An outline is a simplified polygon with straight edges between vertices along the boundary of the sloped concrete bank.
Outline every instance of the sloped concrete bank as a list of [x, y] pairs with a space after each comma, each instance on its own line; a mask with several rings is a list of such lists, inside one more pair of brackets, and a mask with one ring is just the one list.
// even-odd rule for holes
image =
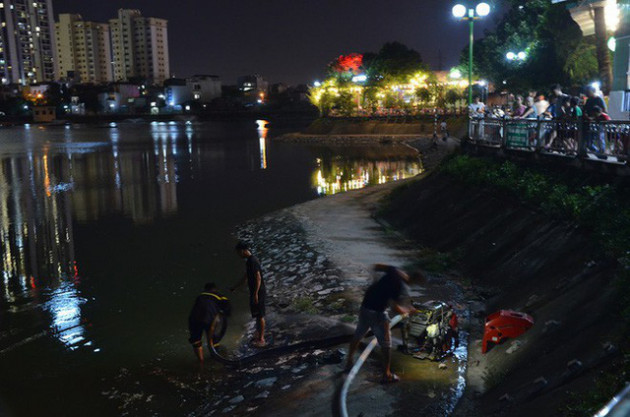
[[[594, 389], [594, 378], [602, 371], [614, 367], [619, 355], [615, 344], [622, 330], [617, 309], [617, 289], [614, 280], [616, 266], [601, 255], [601, 248], [583, 231], [573, 225], [554, 220], [541, 211], [524, 205], [495, 191], [462, 184], [441, 173], [435, 173], [425, 178], [408, 184], [393, 193], [384, 216], [390, 223], [424, 245], [457, 257], [463, 273], [471, 281], [465, 284], [483, 303], [474, 307], [476, 318], [470, 343], [467, 392], [455, 414], [463, 416], [490, 416], [499, 415], [522, 416], [551, 416], [566, 415], [567, 406], [580, 396]], [[496, 346], [485, 355], [480, 355], [484, 316], [499, 309], [513, 309], [529, 313], [536, 319], [534, 327], [519, 338]]]

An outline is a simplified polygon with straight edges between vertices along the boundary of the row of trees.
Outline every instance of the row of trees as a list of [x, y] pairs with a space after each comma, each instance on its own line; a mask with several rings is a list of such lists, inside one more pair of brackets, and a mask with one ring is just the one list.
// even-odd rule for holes
[[464, 84], [457, 80], [438, 80], [437, 76], [429, 70], [418, 52], [398, 42], [385, 43], [377, 53], [352, 54], [338, 57], [328, 65], [327, 76], [325, 80], [311, 89], [309, 95], [312, 103], [317, 106], [323, 116], [329, 115], [333, 110], [341, 115], [347, 116], [361, 112], [376, 113], [393, 109], [409, 113], [425, 107], [455, 107], [462, 104], [464, 97]]
[[[485, 36], [474, 43], [474, 77], [486, 79], [500, 89], [515, 93], [525, 93], [529, 90], [547, 91], [552, 84], [559, 83], [568, 88], [577, 89], [598, 79], [598, 64], [594, 36], [585, 37], [564, 4], [553, 4], [548, 0], [506, 0], [507, 11], [501, 16], [494, 31], [486, 31]], [[309, 92], [311, 100], [324, 116], [334, 110], [343, 115], [348, 115], [359, 111], [372, 112], [389, 109], [412, 111], [424, 107], [453, 107], [463, 104], [461, 100], [465, 97], [466, 83], [448, 79], [438, 80], [435, 74], [430, 72], [419, 53], [398, 42], [387, 43], [376, 53], [353, 54], [339, 57], [328, 65], [327, 79]], [[467, 46], [462, 53], [458, 71], [463, 79], [467, 79], [468, 51]], [[508, 52], [526, 52], [526, 60], [509, 60], [505, 57]]]
[[[594, 36], [584, 37], [579, 27], [573, 20], [564, 3], [553, 4], [548, 0], [506, 0], [508, 10], [500, 19], [495, 30], [486, 32], [484, 37], [475, 41], [473, 52], [474, 74], [512, 91], [547, 90], [552, 83], [559, 83], [568, 87], [580, 87], [598, 78], [598, 66]], [[508, 61], [505, 54], [511, 52], [526, 52], [528, 58], [523, 61]], [[468, 47], [461, 54], [462, 71], [468, 67]]]

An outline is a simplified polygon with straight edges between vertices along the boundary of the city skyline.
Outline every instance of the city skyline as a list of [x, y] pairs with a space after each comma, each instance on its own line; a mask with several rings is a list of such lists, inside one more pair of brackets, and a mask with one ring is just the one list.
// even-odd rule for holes
[[[106, 22], [119, 8], [138, 9], [145, 15], [168, 20], [172, 75], [179, 77], [210, 73], [218, 75], [228, 84], [234, 83], [239, 75], [259, 73], [271, 82], [285, 82], [290, 84], [309, 83], [323, 76], [326, 64], [339, 55], [355, 52], [377, 51], [384, 42], [399, 41], [419, 51], [425, 60], [433, 69], [446, 69], [458, 63], [460, 54], [466, 43], [467, 28], [451, 16], [451, 2], [428, 0], [421, 3], [407, 0], [393, 4], [369, 0], [360, 4], [338, 4], [330, 0], [302, 5], [286, 0], [281, 0], [273, 4], [216, 2], [212, 9], [202, 0], [191, 0], [173, 8], [171, 3], [164, 0], [118, 0], [96, 3], [74, 0], [54, 0], [55, 17], [63, 13], [79, 13], [87, 20]], [[486, 29], [492, 27], [501, 10], [495, 10], [489, 18], [479, 22], [475, 29], [478, 37]]]

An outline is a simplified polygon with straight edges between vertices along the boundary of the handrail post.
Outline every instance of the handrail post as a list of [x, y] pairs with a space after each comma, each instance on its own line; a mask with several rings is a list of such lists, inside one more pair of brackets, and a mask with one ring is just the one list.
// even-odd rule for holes
[[583, 118], [579, 124], [578, 131], [578, 143], [577, 158], [584, 158], [586, 155], [586, 141], [588, 122]]

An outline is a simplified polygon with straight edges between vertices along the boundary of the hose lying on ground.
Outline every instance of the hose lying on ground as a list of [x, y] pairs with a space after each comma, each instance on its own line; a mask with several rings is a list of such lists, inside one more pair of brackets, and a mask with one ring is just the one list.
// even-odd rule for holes
[[[343, 383], [337, 387], [333, 400], [332, 407], [333, 417], [348, 417], [348, 413], [347, 409], [346, 400], [347, 395], [350, 385], [358, 373], [361, 367], [367, 359], [377, 343], [376, 338], [373, 338], [361, 354], [359, 358], [349, 372]], [[398, 324], [405, 316], [401, 315], [397, 315], [390, 321], [390, 327], [392, 328]]]
[[[354, 334], [345, 334], [321, 339], [309, 340], [279, 347], [262, 350], [249, 356], [237, 358], [227, 358], [221, 355], [216, 349], [215, 342], [211, 336], [209, 339], [209, 347], [213, 358], [226, 365], [236, 367], [241, 367], [258, 360], [265, 358], [282, 355], [305, 350], [322, 349], [330, 348], [341, 344], [348, 343], [352, 340]], [[210, 329], [210, 335], [214, 335], [214, 330], [218, 324], [223, 318], [221, 312], [215, 317]]]

